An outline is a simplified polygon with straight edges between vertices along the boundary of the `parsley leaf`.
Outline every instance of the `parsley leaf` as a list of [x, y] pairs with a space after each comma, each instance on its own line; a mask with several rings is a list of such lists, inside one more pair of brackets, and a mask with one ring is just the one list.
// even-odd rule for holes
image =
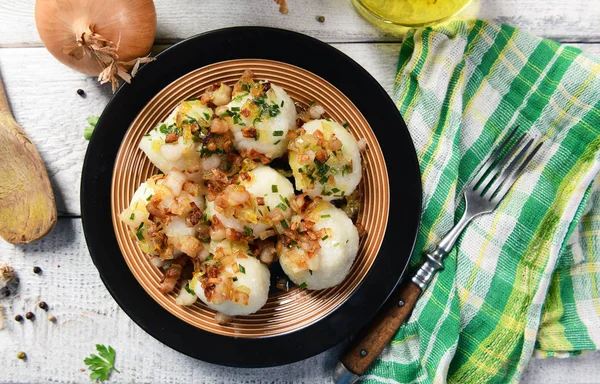
[[100, 355], [92, 354], [83, 360], [91, 372], [90, 374], [90, 378], [95, 381], [107, 381], [112, 370], [121, 373], [114, 367], [115, 351], [111, 346], [106, 347], [105, 345], [96, 344], [96, 349]]
[[299, 287], [300, 290], [305, 290], [307, 287], [307, 285], [304, 281]]
[[238, 267], [240, 272], [245, 274], [246, 272], [245, 267], [242, 265], [238, 263]]

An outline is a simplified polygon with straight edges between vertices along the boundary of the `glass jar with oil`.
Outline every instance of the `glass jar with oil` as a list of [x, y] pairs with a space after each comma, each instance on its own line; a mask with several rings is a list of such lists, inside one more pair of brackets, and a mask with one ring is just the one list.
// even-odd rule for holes
[[353, 0], [354, 5], [361, 15], [369, 21], [382, 29], [393, 32], [402, 32], [408, 27], [418, 27], [432, 25], [446, 20], [454, 16], [464, 9], [472, 0]]

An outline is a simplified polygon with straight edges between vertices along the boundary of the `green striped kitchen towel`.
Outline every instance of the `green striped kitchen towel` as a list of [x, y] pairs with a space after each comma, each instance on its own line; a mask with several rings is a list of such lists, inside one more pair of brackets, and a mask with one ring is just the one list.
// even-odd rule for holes
[[470, 224], [445, 262], [445, 266], [419, 300], [408, 323], [403, 326], [363, 380], [374, 383], [452, 383], [517, 382], [536, 348], [542, 356], [571, 354], [600, 347], [600, 182], [597, 178], [600, 164], [600, 60], [571, 47], [535, 37], [511, 27], [482, 21], [456, 22], [441, 26], [415, 30], [408, 33], [401, 47], [398, 70], [393, 97], [408, 126], [420, 161], [423, 187], [423, 217], [411, 263], [416, 266], [423, 250], [438, 242], [459, 218], [464, 208], [461, 190], [486, 156], [508, 130], [518, 124], [520, 132], [528, 132], [544, 141], [542, 147], [513, 188], [493, 213], [479, 217]]

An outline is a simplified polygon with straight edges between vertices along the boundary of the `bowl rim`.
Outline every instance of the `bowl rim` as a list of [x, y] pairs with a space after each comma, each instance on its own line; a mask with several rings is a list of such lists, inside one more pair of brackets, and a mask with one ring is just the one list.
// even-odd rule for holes
[[[198, 359], [223, 365], [245, 367], [262, 367], [280, 365], [307, 358], [332, 347], [362, 327], [371, 319], [397, 286], [407, 266], [414, 247], [421, 214], [421, 182], [417, 156], [405, 123], [392, 100], [381, 86], [367, 71], [346, 55], [326, 43], [296, 32], [268, 27], [232, 27], [206, 32], [186, 39], [160, 52], [156, 61], [140, 68], [133, 84], [123, 84], [113, 96], [102, 113], [87, 149], [82, 171], [81, 196], [82, 226], [90, 254], [103, 282], [115, 300], [134, 322], [155, 338], [174, 349]], [[237, 58], [269, 59], [295, 65], [327, 80], [353, 102], [368, 121], [381, 147], [387, 164], [392, 164], [389, 157], [392, 153], [404, 167], [388, 165], [390, 197], [400, 198], [404, 203], [390, 201], [388, 225], [379, 252], [370, 270], [350, 297], [334, 311], [309, 326], [290, 333], [262, 338], [237, 338], [218, 335], [195, 328], [167, 312], [147, 294], [133, 276], [120, 252], [111, 223], [110, 197], [111, 183], [116, 153], [129, 126], [148, 101], [174, 80], [194, 69], [219, 61]], [[204, 53], [207, 45], [221, 48], [190, 63], [180, 60], [192, 54]], [[263, 40], [280, 43], [281, 49], [268, 51], [259, 49]], [[302, 54], [304, 48], [327, 59], [315, 61]], [[218, 346], [209, 353], [196, 346], [199, 341]], [[388, 125], [401, 127], [393, 133], [383, 128]], [[361, 83], [346, 82], [348, 78], [359, 79]], [[342, 71], [332, 64], [343, 64]], [[281, 349], [282, 342], [291, 347]]]
[[[111, 191], [111, 208], [114, 230], [118, 239], [119, 247], [130, 269], [145, 291], [151, 296], [164, 308], [182, 320], [196, 327], [210, 332], [215, 330], [208, 329], [193, 323], [188, 313], [181, 314], [188, 311], [180, 306], [173, 303], [175, 296], [161, 293], [158, 288], [158, 284], [145, 281], [140, 275], [149, 276], [139, 270], [141, 262], [146, 268], [155, 269], [134, 241], [129, 235], [131, 231], [119, 220], [120, 212], [130, 204], [131, 196], [127, 197], [123, 203], [123, 187], [116, 189], [115, 185], [130, 182], [130, 177], [121, 178], [119, 172], [132, 171], [125, 166], [124, 159], [141, 155], [144, 164], [150, 164], [149, 159], [137, 147], [137, 143], [140, 138], [132, 138], [150, 129], [151, 125], [147, 122], [143, 125], [135, 123], [142, 119], [148, 119], [148, 114], [157, 115], [151, 111], [157, 110], [157, 103], [165, 103], [168, 99], [170, 104], [182, 99], [178, 95], [174, 98], [173, 92], [183, 84], [188, 84], [200, 74], [213, 73], [216, 68], [223, 67], [228, 68], [227, 77], [231, 76], [231, 72], [238, 72], [238, 78], [247, 67], [256, 72], [269, 71], [273, 66], [275, 71], [284, 73], [289, 69], [291, 77], [305, 76], [310, 78], [303, 88], [310, 94], [307, 85], [314, 85], [311, 81], [319, 81], [325, 94], [338, 93], [336, 99], [342, 98], [342, 104], [351, 105], [349, 115], [355, 114], [354, 122], [350, 124], [349, 128], [355, 138], [365, 137], [369, 143], [369, 151], [361, 157], [366, 160], [366, 168], [384, 179], [386, 185], [376, 184], [384, 190], [382, 197], [386, 204], [382, 205], [389, 211], [390, 190], [386, 187], [389, 181], [389, 177], [381, 149], [372, 129], [358, 108], [340, 91], [326, 80], [304, 69], [288, 63], [267, 59], [234, 59], [214, 63], [194, 70], [176, 79], [165, 87], [146, 104], [138, 114], [127, 131], [118, 151], [112, 178]], [[332, 287], [338, 293], [328, 293], [329, 289], [325, 290], [308, 291], [309, 300], [301, 301], [297, 305], [317, 304], [320, 300], [335, 301], [327, 311], [317, 312], [319, 316], [315, 317], [294, 328], [277, 332], [271, 331], [264, 335], [256, 335], [251, 336], [241, 331], [239, 337], [245, 337], [254, 338], [275, 336], [297, 331], [308, 326], [326, 316], [345, 302], [357, 288], [361, 279], [346, 279], [337, 286], [342, 286], [350, 282], [351, 286], [343, 289]], [[369, 219], [365, 219], [364, 205], [357, 219], [369, 235], [360, 239], [359, 255], [363, 253], [363, 258], [356, 259], [353, 263], [358, 269], [361, 262], [369, 261], [365, 274], [369, 271], [377, 255], [381, 242], [379, 238], [383, 236], [388, 221], [387, 213], [383, 231]], [[299, 289], [293, 289], [287, 292], [279, 292], [273, 296], [288, 295], [282, 300], [287, 301], [300, 293]], [[383, 161], [383, 171], [378, 171], [379, 167], [368, 167], [373, 161], [377, 162], [378, 158]], [[274, 80], [275, 84], [285, 88], [291, 84]], [[161, 108], [161, 114], [167, 115], [172, 109]], [[328, 99], [319, 99], [326, 106], [332, 101]], [[359, 188], [366, 188], [364, 177], [360, 183]], [[205, 305], [199, 304], [206, 311], [214, 311]], [[361, 136], [365, 128], [371, 135]], [[136, 189], [125, 191], [132, 196]], [[294, 91], [288, 90], [290, 97], [294, 98]], [[368, 211], [373, 212], [374, 208], [371, 204]], [[131, 148], [132, 142], [136, 144], [135, 150]], [[268, 303], [264, 305], [272, 308], [272, 303]], [[221, 334], [233, 331], [214, 332]], [[189, 92], [189, 84], [184, 88]], [[128, 147], [123, 146], [128, 139]], [[368, 189], [363, 193], [374, 192]], [[133, 247], [136, 251], [129, 253]], [[342, 298], [334, 298], [341, 294]], [[304, 102], [295, 99], [294, 102]], [[327, 110], [326, 115], [332, 112]], [[211, 78], [210, 83], [215, 82]], [[229, 80], [233, 83], [237, 80]], [[239, 324], [243, 328], [245, 324]], [[235, 66], [235, 70], [230, 69]], [[305, 103], [305, 107], [310, 105]], [[351, 116], [342, 116], [346, 118]]]

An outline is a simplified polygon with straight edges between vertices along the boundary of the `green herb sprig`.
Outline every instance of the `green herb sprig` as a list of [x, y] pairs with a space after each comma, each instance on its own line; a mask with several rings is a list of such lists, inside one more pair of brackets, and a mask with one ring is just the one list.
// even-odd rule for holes
[[110, 346], [107, 347], [96, 343], [96, 349], [99, 355], [93, 354], [83, 360], [91, 372], [90, 375], [90, 379], [102, 382], [108, 380], [109, 377], [112, 370], [118, 373], [121, 373], [114, 367], [115, 355], [115, 350]]
[[89, 125], [88, 126], [84, 128], [84, 133], [83, 135], [86, 140], [90, 140], [90, 139], [99, 119], [99, 116], [88, 116], [86, 119]]

